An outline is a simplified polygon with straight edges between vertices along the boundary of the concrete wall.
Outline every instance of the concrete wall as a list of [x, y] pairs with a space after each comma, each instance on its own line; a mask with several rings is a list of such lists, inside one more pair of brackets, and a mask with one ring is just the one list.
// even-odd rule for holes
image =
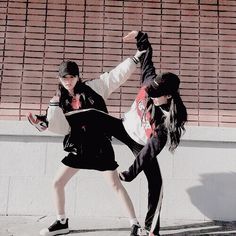
[[[228, 128], [198, 127], [188, 127], [187, 131], [180, 146], [173, 156], [166, 149], [158, 156], [164, 181], [164, 195], [162, 211], [162, 219], [173, 220], [206, 220], [210, 219], [229, 220], [236, 220], [236, 129]], [[0, 121], [0, 148], [1, 152], [0, 163], [0, 215], [54, 215], [54, 209], [51, 194], [51, 182], [61, 160], [65, 154], [62, 149], [62, 138], [48, 132], [40, 133], [24, 121]], [[68, 215], [77, 216], [110, 217], [126, 217], [116, 197], [104, 180], [101, 172], [82, 170], [71, 180], [66, 189], [67, 199], [66, 207]], [[147, 193], [146, 181], [142, 173], [133, 183], [124, 183], [132, 198], [139, 217], [144, 217], [147, 203], [146, 199]], [[133, 159], [131, 152], [123, 145], [115, 139], [114, 144], [117, 160], [120, 165], [119, 170], [125, 169]]]

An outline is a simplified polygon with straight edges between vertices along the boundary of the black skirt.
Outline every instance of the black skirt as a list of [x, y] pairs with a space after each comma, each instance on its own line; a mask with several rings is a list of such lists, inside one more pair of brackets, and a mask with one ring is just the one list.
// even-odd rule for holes
[[80, 130], [77, 129], [76, 132], [73, 132], [66, 136], [64, 140], [64, 150], [70, 152], [62, 161], [62, 163], [69, 167], [81, 169], [90, 169], [102, 171], [110, 170], [114, 170], [119, 166], [115, 160], [115, 156], [113, 148], [110, 139], [104, 134], [100, 132], [98, 134], [93, 128], [92, 130], [87, 127]]
[[62, 160], [62, 163], [69, 167], [83, 169], [90, 169], [102, 171], [110, 170], [114, 170], [119, 166], [115, 160], [114, 150], [113, 149], [110, 138], [102, 128], [98, 121], [96, 123], [96, 117], [94, 117], [94, 121], [88, 124], [80, 120], [80, 115], [78, 111], [66, 116], [71, 128], [71, 132], [65, 138], [63, 143], [65, 152], [66, 151], [70, 153]]

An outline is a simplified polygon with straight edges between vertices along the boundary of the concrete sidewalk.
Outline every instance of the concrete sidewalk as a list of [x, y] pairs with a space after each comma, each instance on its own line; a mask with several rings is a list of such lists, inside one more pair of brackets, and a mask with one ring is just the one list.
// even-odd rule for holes
[[[70, 218], [70, 225], [71, 233], [66, 235], [77, 236], [129, 236], [129, 226], [127, 220], [123, 219], [112, 220], [110, 219], [74, 218]], [[171, 222], [167, 222], [163, 221], [161, 229], [161, 235], [175, 235], [179, 236], [206, 235], [236, 235], [236, 222]], [[52, 217], [21, 216], [0, 216], [0, 236], [38, 236], [41, 229], [53, 222], [54, 218]]]

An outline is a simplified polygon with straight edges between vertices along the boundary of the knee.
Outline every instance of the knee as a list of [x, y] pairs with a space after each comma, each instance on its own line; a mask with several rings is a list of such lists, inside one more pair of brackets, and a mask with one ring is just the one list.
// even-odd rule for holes
[[52, 184], [54, 189], [59, 189], [64, 188], [65, 184], [63, 180], [59, 179], [54, 179]]

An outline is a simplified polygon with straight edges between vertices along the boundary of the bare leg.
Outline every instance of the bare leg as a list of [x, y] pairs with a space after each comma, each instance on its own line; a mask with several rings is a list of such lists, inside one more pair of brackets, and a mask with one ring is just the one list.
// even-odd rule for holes
[[53, 195], [55, 203], [57, 216], [58, 215], [64, 215], [65, 213], [65, 193], [64, 188], [65, 186], [72, 177], [77, 173], [79, 169], [75, 169], [64, 165], [63, 163], [62, 165], [58, 170], [53, 182]]
[[126, 211], [130, 219], [136, 219], [136, 216], [133, 204], [126, 190], [122, 184], [118, 176], [118, 174], [116, 170], [112, 171], [104, 171], [103, 174], [109, 185], [111, 185], [111, 186], [121, 200]]

